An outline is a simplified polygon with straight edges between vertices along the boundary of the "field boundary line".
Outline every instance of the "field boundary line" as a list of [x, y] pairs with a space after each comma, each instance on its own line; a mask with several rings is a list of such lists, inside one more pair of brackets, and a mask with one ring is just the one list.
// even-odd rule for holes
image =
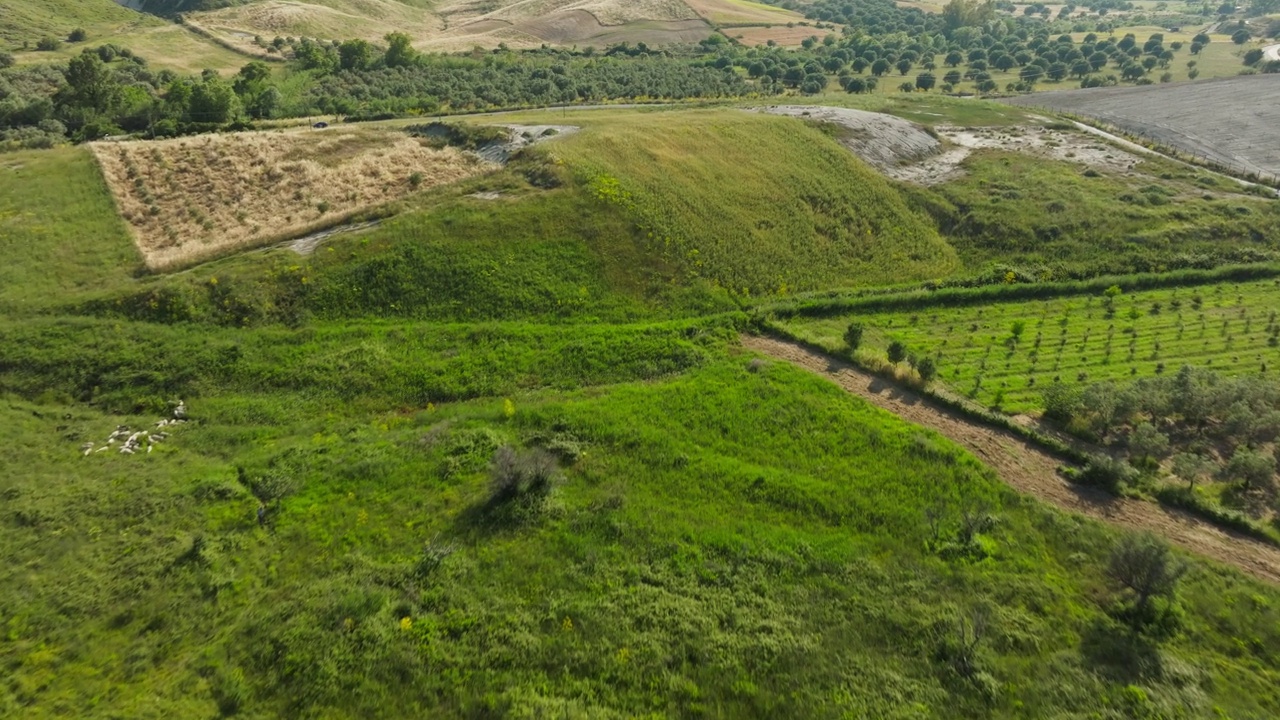
[[743, 335], [740, 342], [746, 349], [821, 375], [846, 391], [906, 421], [933, 430], [965, 448], [990, 467], [1013, 489], [1063, 510], [1129, 530], [1151, 532], [1188, 551], [1234, 567], [1258, 579], [1280, 585], [1280, 548], [1235, 530], [1224, 528], [1191, 512], [1148, 501], [1116, 496], [1100, 489], [1072, 484], [1060, 475], [1061, 456], [1028, 437], [978, 421], [931, 398], [824, 353], [817, 352], [799, 343], [774, 337]]

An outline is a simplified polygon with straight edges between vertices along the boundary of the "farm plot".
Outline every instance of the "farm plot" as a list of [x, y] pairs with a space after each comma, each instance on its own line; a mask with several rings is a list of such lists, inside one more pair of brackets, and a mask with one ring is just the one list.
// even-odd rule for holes
[[1165, 289], [1115, 295], [1062, 297], [1040, 301], [1007, 302], [818, 318], [797, 317], [782, 323], [799, 337], [837, 352], [846, 347], [842, 336], [851, 323], [863, 324], [866, 333], [858, 354], [883, 361], [891, 343], [900, 343], [906, 354], [934, 359], [940, 381], [956, 392], [1010, 413], [1026, 413], [1041, 410], [1043, 389], [1057, 382], [1072, 385], [1173, 373], [1186, 363], [1232, 375], [1257, 374], [1273, 376], [1280, 371], [1280, 281], [1269, 280], [1247, 283]]
[[433, 149], [417, 139], [386, 131], [337, 129], [319, 132], [247, 133], [203, 136], [173, 140], [92, 144], [119, 210], [129, 227], [149, 269], [167, 270], [231, 251], [294, 237], [341, 222], [352, 215], [418, 191], [460, 180], [484, 171], [493, 165], [452, 148]]
[[1254, 75], [1187, 83], [1106, 88], [1043, 93], [1008, 100], [1013, 104], [1048, 108], [1095, 118], [1125, 131], [1243, 174], [1274, 180], [1280, 179], [1280, 126], [1274, 122], [1274, 109], [1280, 100], [1280, 75]]

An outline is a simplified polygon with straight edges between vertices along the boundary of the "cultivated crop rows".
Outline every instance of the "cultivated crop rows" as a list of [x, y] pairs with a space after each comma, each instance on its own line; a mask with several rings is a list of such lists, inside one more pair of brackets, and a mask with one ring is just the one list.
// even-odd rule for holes
[[796, 318], [791, 327], [801, 336], [835, 349], [842, 345], [841, 335], [850, 322], [862, 322], [868, 329], [863, 351], [882, 355], [889, 342], [900, 341], [914, 355], [936, 359], [940, 380], [958, 392], [1013, 413], [1038, 410], [1043, 389], [1054, 382], [1079, 384], [1176, 372], [1184, 363], [1232, 374], [1256, 373], [1273, 374], [1280, 370], [1280, 285], [1271, 281], [1166, 289], [1111, 296], [1077, 296], [1040, 301], [1001, 303], [816, 319]]

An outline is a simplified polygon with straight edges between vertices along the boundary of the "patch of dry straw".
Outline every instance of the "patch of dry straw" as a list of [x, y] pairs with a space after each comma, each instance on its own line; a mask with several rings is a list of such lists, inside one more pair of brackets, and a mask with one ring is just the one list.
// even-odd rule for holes
[[168, 140], [95, 143], [91, 145], [118, 206], [150, 270], [171, 270], [218, 255], [295, 237], [338, 223], [352, 215], [420, 190], [455, 182], [493, 167], [453, 148], [436, 150], [400, 133], [362, 130], [335, 129], [303, 132], [257, 132], [209, 135]]

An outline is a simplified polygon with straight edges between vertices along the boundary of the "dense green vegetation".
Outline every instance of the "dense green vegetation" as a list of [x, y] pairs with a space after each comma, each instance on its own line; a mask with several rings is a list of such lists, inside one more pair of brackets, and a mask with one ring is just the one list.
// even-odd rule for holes
[[601, 48], [474, 52], [466, 55], [429, 54], [415, 50], [410, 35], [392, 32], [381, 46], [364, 40], [323, 41], [307, 38], [259, 38], [263, 51], [290, 60], [290, 71], [279, 77], [262, 61], [249, 62], [229, 81], [208, 70], [199, 79], [151, 69], [128, 48], [110, 44], [87, 48], [64, 68], [8, 69], [0, 73], [0, 144], [40, 148], [67, 136], [79, 141], [124, 132], [164, 136], [238, 125], [248, 121], [327, 114], [367, 119], [431, 113], [627, 100], [675, 100], [775, 95], [790, 92], [815, 95], [836, 84], [852, 93], [868, 92], [897, 73], [907, 91], [1027, 92], [1042, 84], [1077, 79], [1085, 86], [1173, 79], [1170, 68], [1182, 52], [1198, 55], [1210, 38], [1200, 34], [1192, 44], [1172, 40], [1166, 45], [1163, 35], [1106, 37], [1090, 31], [1078, 40], [1068, 29], [997, 13], [994, 6], [957, 0], [936, 16], [885, 1], [836, 6], [824, 2], [808, 9], [823, 20], [844, 22], [867, 31], [807, 41], [801, 49], [740, 47], [715, 34], [695, 46], [658, 49], [625, 43]]
[[[977, 156], [969, 179], [934, 190], [903, 191], [866, 168], [819, 125], [738, 111], [629, 110], [547, 114], [584, 130], [518, 156], [507, 168], [382, 209], [377, 228], [331, 238], [309, 257], [274, 247], [164, 276], [145, 276], [86, 149], [65, 147], [0, 155], [0, 498], [0, 715], [20, 717], [927, 717], [1266, 718], [1280, 714], [1280, 592], [1234, 572], [1019, 497], [964, 451], [795, 368], [742, 354], [736, 334], [752, 327], [751, 297], [949, 279], [960, 284], [1004, 261], [1014, 288], [1031, 292], [1045, 267], [1057, 278], [1090, 275], [1105, 267], [1172, 266], [1177, 253], [1206, 253], [1193, 267], [1271, 248], [1264, 203], [1213, 185], [1214, 200], [1146, 192], [1114, 177], [1061, 182], [1069, 166], [1024, 167], [998, 203], [978, 202], [1008, 156]], [[952, 383], [989, 339], [1014, 379], [1035, 333], [1116, 325], [1168, 341], [1169, 362], [1214, 358], [1215, 367], [1244, 372], [1275, 332], [1273, 279], [1223, 290], [1178, 288], [1002, 304], [785, 320], [818, 336], [864, 322], [863, 353], [895, 339], [903, 356], [935, 358], [941, 379]], [[234, 80], [149, 76], [145, 64], [91, 54], [67, 69], [94, 81], [66, 84], [40, 71], [4, 75], [47, 86], [50, 112], [67, 121], [102, 98], [149, 97], [179, 132], [207, 120], [190, 104], [200, 97], [250, 109], [278, 87], [254, 65]], [[513, 79], [563, 60], [587, 74], [657, 66], [748, 88], [738, 76], [687, 57], [632, 59], [497, 53], [494, 59], [427, 58], [391, 68], [304, 71], [329, 83], [429, 77], [433, 63], [483, 75], [511, 62]], [[122, 424], [136, 432], [173, 415], [180, 400], [188, 421], [134, 454], [106, 441]], [[1128, 191], [1144, 196], [1109, 229], [1088, 216]], [[1189, 227], [1222, 236], [1260, 232], [1211, 257]], [[957, 106], [951, 121], [1000, 119], [1017, 110]], [[1045, 206], [1052, 192], [1087, 204], [1078, 216]], [[117, 122], [120, 116], [85, 113], [76, 132]], [[1159, 441], [1127, 416], [1114, 434]], [[1118, 360], [1075, 385], [1133, 372]], [[910, 103], [900, 110], [922, 120], [934, 110]], [[1271, 449], [1255, 426], [1249, 452]], [[1059, 362], [1076, 362], [1075, 336]]]
[[[390, 48], [379, 57], [377, 49], [362, 41], [351, 41], [335, 47], [303, 43], [293, 50], [301, 66], [323, 76], [309, 88], [298, 110], [357, 116], [398, 115], [412, 111], [429, 113], [441, 110], [455, 111], [633, 99], [683, 100], [693, 98], [739, 97], [751, 91], [741, 75], [658, 53], [634, 57], [612, 48], [596, 58], [595, 53], [546, 50], [534, 53], [503, 53], [480, 58], [421, 55], [409, 48], [407, 36], [392, 36]], [[405, 49], [397, 53], [397, 43], [404, 43]]]
[[[1123, 593], [1105, 577], [1109, 533], [1022, 502], [952, 446], [852, 400], [839, 391], [787, 366], [747, 366], [712, 343], [702, 367], [662, 381], [566, 392], [542, 391], [462, 403], [401, 403], [362, 390], [354, 397], [287, 361], [277, 367], [300, 382], [290, 390], [210, 383], [189, 403], [196, 422], [179, 428], [157, 453], [139, 457], [79, 453], [78, 447], [123, 423], [144, 424], [156, 413], [112, 417], [93, 407], [9, 398], [2, 407], [9, 460], [34, 469], [6, 487], [3, 661], [11, 680], [0, 688], [0, 707], [34, 717], [98, 707], [128, 714], [519, 714], [538, 708], [570, 716], [633, 713], [721, 715], [850, 712], [886, 717], [1019, 715], [1074, 711], [1122, 718], [1141, 712], [1193, 717], [1216, 707], [1235, 717], [1274, 713], [1271, 622], [1275, 593], [1197, 564], [1181, 585], [1182, 631], [1172, 640], [1119, 630]], [[549, 493], [497, 505], [486, 488], [486, 462], [504, 444], [548, 448], [558, 459]], [[292, 351], [318, 358], [336, 338], [316, 327]], [[512, 327], [490, 331], [544, 359], [555, 358]], [[101, 359], [132, 352], [124, 341], [115, 349], [81, 346], [80, 352]], [[358, 388], [381, 387], [379, 379], [349, 367], [346, 374]], [[624, 377], [622, 368], [608, 378], [566, 371], [572, 385]], [[260, 499], [268, 504], [265, 529], [253, 520]], [[177, 364], [200, 365], [200, 356], [174, 352]], [[289, 344], [259, 333], [262, 348]], [[0, 379], [11, 392], [20, 385], [8, 371]]]

